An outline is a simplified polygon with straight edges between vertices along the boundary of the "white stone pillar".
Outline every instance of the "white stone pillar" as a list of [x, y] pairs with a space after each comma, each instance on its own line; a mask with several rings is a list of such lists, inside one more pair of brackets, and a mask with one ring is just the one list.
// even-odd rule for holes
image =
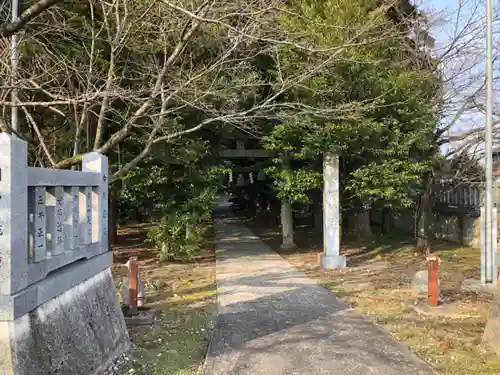
[[100, 174], [100, 184], [91, 190], [92, 201], [91, 212], [91, 218], [90, 222], [92, 227], [90, 242], [99, 242], [100, 246], [101, 252], [105, 252], [110, 250], [108, 240], [108, 186], [109, 182], [108, 167], [108, 160], [106, 156], [96, 152], [92, 152], [84, 155], [82, 166], [82, 171], [92, 172], [96, 172]]
[[493, 208], [492, 227], [493, 229], [491, 234], [493, 247], [491, 253], [486, 251], [486, 240], [485, 236], [486, 232], [485, 208], [483, 205], [481, 208], [481, 284], [490, 284], [497, 285], [497, 267], [496, 263], [497, 241], [497, 211], [496, 207]]
[[28, 286], [28, 229], [27, 156], [27, 143], [5, 133], [0, 133], [0, 261], [0, 295], [12, 295]]
[[325, 269], [337, 269], [346, 267], [346, 257], [340, 254], [340, 210], [339, 187], [339, 156], [329, 152], [324, 154], [323, 171], [324, 186], [323, 193], [323, 241], [324, 251], [321, 257], [321, 267]]

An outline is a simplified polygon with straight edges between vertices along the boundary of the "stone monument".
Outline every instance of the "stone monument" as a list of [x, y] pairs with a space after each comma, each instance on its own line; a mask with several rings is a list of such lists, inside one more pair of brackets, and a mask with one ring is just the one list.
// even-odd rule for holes
[[337, 269], [346, 267], [346, 257], [340, 254], [340, 213], [339, 180], [339, 156], [330, 152], [324, 154], [323, 175], [324, 180], [323, 199], [323, 235], [324, 251], [321, 257], [321, 267], [325, 269]]

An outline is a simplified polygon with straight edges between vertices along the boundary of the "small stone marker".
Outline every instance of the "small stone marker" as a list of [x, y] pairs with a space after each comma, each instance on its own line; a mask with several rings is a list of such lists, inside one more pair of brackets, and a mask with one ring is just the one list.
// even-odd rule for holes
[[423, 271], [418, 271], [414, 276], [412, 281], [412, 285], [413, 295], [416, 297], [422, 297], [427, 296], [428, 286], [428, 271], [426, 270], [421, 270]]
[[[428, 296], [428, 270], [423, 270], [416, 272], [413, 278], [412, 283], [412, 289], [414, 297], [423, 298], [427, 298]], [[438, 290], [440, 290], [440, 282], [438, 279]]]
[[496, 290], [496, 285], [492, 284], [484, 284], [480, 281], [482, 280], [470, 279], [465, 279], [462, 283], [461, 288], [463, 291], [475, 293], [482, 293], [495, 294]]
[[[129, 305], [129, 291], [130, 279], [127, 277], [123, 279], [122, 284], [120, 289], [120, 293], [122, 298], [122, 300], [125, 305]], [[146, 298], [146, 294], [144, 286], [140, 279], [138, 279], [138, 290], [137, 303], [138, 307], [142, 307], [144, 305]]]

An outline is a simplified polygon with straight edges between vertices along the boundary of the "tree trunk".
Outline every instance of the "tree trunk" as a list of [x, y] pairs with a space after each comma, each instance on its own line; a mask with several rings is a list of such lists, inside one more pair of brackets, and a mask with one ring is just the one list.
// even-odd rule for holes
[[313, 201], [313, 205], [312, 209], [313, 213], [313, 224], [315, 231], [320, 232], [323, 230], [323, 193], [322, 189], [318, 189], [318, 190], [314, 192]]
[[423, 194], [420, 199], [417, 213], [416, 224], [416, 245], [419, 250], [427, 254], [431, 253], [430, 252], [429, 231], [431, 225], [432, 217], [432, 200], [431, 183], [429, 182]]
[[272, 198], [270, 205], [271, 208], [270, 213], [271, 213], [270, 218], [273, 222], [274, 225], [280, 225], [281, 221], [281, 213], [280, 215], [281, 209], [281, 202], [276, 198]]
[[138, 224], [142, 223], [142, 215], [139, 209], [137, 207], [134, 211], [134, 218], [136, 223]]
[[283, 200], [281, 204], [281, 216], [282, 238], [282, 243], [281, 247], [284, 249], [292, 249], [296, 248], [294, 241], [293, 214], [292, 207], [291, 203]]
[[370, 209], [364, 209], [353, 212], [348, 218], [349, 231], [356, 239], [363, 240], [372, 240], [373, 235], [370, 223]]
[[190, 224], [192, 223], [186, 223], [185, 234], [185, 238], [188, 242], [194, 239], [193, 228], [194, 227]]
[[117, 215], [118, 207], [119, 196], [121, 191], [122, 185], [122, 181], [120, 180], [115, 183], [109, 186], [109, 192], [108, 220], [108, 236], [109, 246], [117, 244], [118, 238], [118, 219]]
[[382, 234], [389, 234], [392, 232], [393, 228], [393, 214], [390, 208], [385, 208], [383, 209], [382, 210], [382, 217], [381, 230]]
[[109, 196], [109, 208], [108, 213], [109, 211], [108, 220], [108, 238], [110, 247], [117, 244], [118, 235], [117, 214], [118, 200], [115, 193], [112, 190]]

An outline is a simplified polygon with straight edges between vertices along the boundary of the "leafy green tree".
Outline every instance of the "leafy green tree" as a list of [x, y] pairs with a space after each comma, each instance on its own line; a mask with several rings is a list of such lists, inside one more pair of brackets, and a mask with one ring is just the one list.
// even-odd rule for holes
[[159, 219], [159, 224], [148, 233], [148, 242], [161, 249], [160, 259], [189, 259], [196, 255], [206, 242], [210, 226], [213, 201], [220, 186], [220, 176], [225, 170], [220, 166], [216, 148], [210, 141], [193, 137], [181, 143], [173, 144], [168, 149], [156, 150], [144, 164], [130, 172], [123, 181], [123, 190], [120, 195], [119, 210], [125, 222], [131, 220], [131, 215], [150, 220], [153, 216]]
[[[156, 2], [123, 0], [104, 2], [91, 0], [77, 3], [61, 2], [38, 14], [37, 22], [24, 24], [23, 37], [19, 46], [19, 67], [15, 74], [10, 69], [8, 54], [1, 55], [0, 74], [10, 78], [0, 101], [4, 113], [14, 105], [19, 108], [21, 123], [18, 135], [30, 143], [31, 164], [60, 168], [74, 167], [85, 152], [94, 150], [108, 155], [114, 181], [123, 180], [123, 185], [114, 187], [115, 196], [122, 192], [121, 213], [136, 211], [139, 216], [147, 215], [159, 206], [177, 210], [180, 215], [190, 210], [189, 202], [205, 196], [207, 173], [219, 161], [206, 159], [200, 149], [213, 147], [217, 129], [224, 126], [266, 135], [266, 147], [288, 152], [293, 170], [271, 169], [279, 196], [290, 202], [307, 200], [311, 189], [320, 185], [320, 161], [322, 152], [335, 150], [342, 155], [343, 201], [345, 210], [367, 212], [375, 203], [395, 207], [407, 205], [412, 194], [419, 189], [417, 178], [425, 168], [425, 157], [420, 149], [427, 134], [422, 121], [432, 118], [427, 92], [432, 92], [434, 83], [418, 65], [417, 49], [406, 37], [411, 26], [413, 9], [405, 0], [394, 6], [375, 0], [344, 0], [281, 2], [160, 1]], [[14, 132], [2, 114], [0, 121], [1, 131]], [[8, 99], [12, 90], [18, 95], [15, 102]]]
[[[309, 42], [319, 47], [333, 45], [369, 26], [376, 42], [362, 48], [355, 45], [343, 49], [331, 64], [318, 64], [318, 69], [299, 87], [289, 92], [304, 108], [313, 104], [324, 110], [313, 113], [286, 111], [280, 112], [281, 123], [272, 129], [266, 139], [267, 148], [288, 151], [296, 160], [310, 160], [309, 168], [318, 163], [322, 153], [334, 151], [341, 156], [342, 207], [348, 218], [349, 229], [357, 235], [370, 235], [369, 212], [373, 206], [386, 207], [396, 210], [411, 206], [423, 188], [422, 179], [431, 166], [427, 154], [435, 128], [435, 106], [431, 101], [439, 85], [439, 81], [428, 65], [421, 64], [416, 47], [406, 36], [405, 30], [400, 30], [401, 22], [394, 20], [393, 9], [374, 1], [350, 1], [348, 6], [340, 0], [320, 2], [304, 2], [293, 4], [294, 10], [285, 22], [291, 33], [302, 31], [306, 33]], [[279, 62], [280, 70], [300, 70], [300, 64], [313, 64], [317, 56], [290, 48]], [[282, 188], [280, 194], [292, 200], [298, 197], [303, 198], [315, 185], [296, 181], [283, 184], [279, 173], [275, 173], [277, 186]], [[302, 187], [302, 191], [286, 188], [290, 186]], [[321, 179], [314, 179], [319, 187]], [[304, 178], [299, 172], [295, 177]], [[404, 18], [409, 21], [410, 13]]]

